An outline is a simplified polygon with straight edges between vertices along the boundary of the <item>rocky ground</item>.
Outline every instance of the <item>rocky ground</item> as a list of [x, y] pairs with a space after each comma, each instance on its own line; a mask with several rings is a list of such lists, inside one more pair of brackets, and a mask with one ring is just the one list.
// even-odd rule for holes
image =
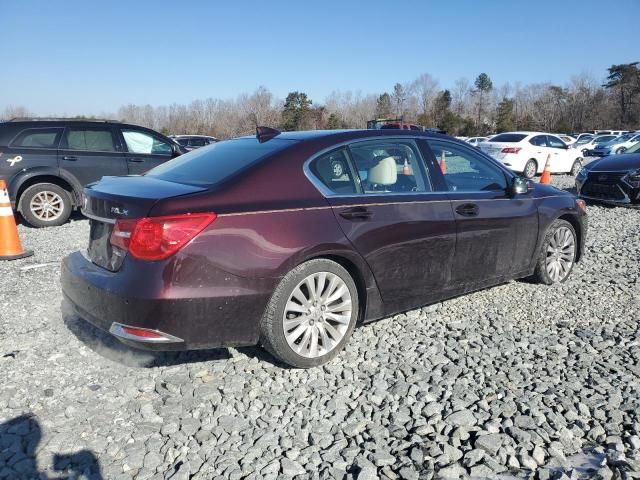
[[[60, 228], [41, 230], [19, 227], [23, 243], [37, 252], [32, 258], [0, 264], [0, 478], [208, 479], [295, 478], [413, 479], [444, 478], [640, 478], [640, 210], [589, 206], [590, 224], [586, 256], [565, 285], [551, 288], [518, 281], [357, 328], [345, 352], [325, 367], [303, 371], [284, 368], [258, 348], [221, 350], [174, 354], [148, 354], [128, 349], [74, 317], [61, 303], [58, 265], [63, 255], [86, 246], [89, 223], [79, 217]], [[554, 177], [557, 185], [570, 188], [571, 177]]]

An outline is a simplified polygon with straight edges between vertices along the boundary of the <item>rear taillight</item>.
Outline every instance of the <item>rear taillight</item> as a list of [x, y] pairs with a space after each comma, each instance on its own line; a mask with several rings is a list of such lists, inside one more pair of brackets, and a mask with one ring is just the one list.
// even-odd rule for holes
[[184, 246], [213, 221], [217, 216], [213, 213], [199, 213], [170, 216], [150, 217], [139, 219], [117, 219], [109, 241], [112, 245], [127, 251], [136, 258], [144, 260], [162, 260], [172, 255]]
[[501, 150], [501, 153], [505, 153], [505, 154], [509, 153], [516, 154], [523, 148], [520, 147], [506, 147]]

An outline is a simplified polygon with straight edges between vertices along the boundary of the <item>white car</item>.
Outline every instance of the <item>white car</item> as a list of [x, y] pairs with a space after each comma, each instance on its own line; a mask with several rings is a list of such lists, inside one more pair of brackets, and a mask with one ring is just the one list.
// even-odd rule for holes
[[553, 134], [562, 140], [566, 145], [571, 145], [576, 142], [576, 138], [573, 137], [569, 135], [561, 134]]
[[487, 137], [469, 137], [471, 138], [467, 138], [465, 141], [470, 144], [477, 147], [480, 142], [483, 142], [487, 140]]
[[640, 133], [629, 133], [620, 136], [617, 138], [606, 143], [598, 143], [590, 153], [594, 156], [605, 156], [624, 153], [628, 149], [640, 141]]
[[589, 138], [584, 137], [583, 139], [580, 139], [570, 146], [572, 147], [570, 148], [578, 150], [581, 152], [583, 157], [588, 156], [592, 150], [597, 146], [595, 145], [606, 143], [616, 139], [619, 136], [611, 134], [606, 134], [604, 135], [599, 135]]
[[499, 134], [485, 142], [479, 144], [480, 149], [502, 163], [508, 168], [529, 178], [543, 172], [547, 159], [549, 159], [551, 173], [569, 173], [575, 176], [583, 165], [583, 157], [579, 150], [571, 149], [561, 140], [557, 136], [542, 132], [510, 132]]

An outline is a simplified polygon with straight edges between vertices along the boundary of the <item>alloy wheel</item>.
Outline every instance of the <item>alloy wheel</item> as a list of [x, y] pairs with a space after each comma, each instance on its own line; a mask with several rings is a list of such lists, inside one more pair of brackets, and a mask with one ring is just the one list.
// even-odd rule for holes
[[568, 276], [575, 259], [575, 240], [573, 232], [568, 227], [560, 227], [554, 233], [548, 243], [546, 251], [546, 269], [549, 276], [554, 283], [561, 282]]
[[63, 212], [64, 208], [64, 201], [60, 195], [55, 192], [45, 190], [38, 193], [31, 199], [29, 207], [34, 216], [43, 221], [53, 221], [59, 218]]
[[317, 272], [308, 276], [297, 285], [289, 297], [284, 309], [283, 320], [283, 328], [286, 340], [290, 348], [299, 355], [308, 358], [315, 358], [323, 356], [335, 348], [341, 341], [349, 329], [352, 313], [352, 303], [351, 294], [347, 285], [339, 276], [330, 272]]
[[529, 162], [528, 162], [525, 168], [525, 175], [527, 178], [531, 178], [535, 176], [537, 168], [537, 166], [535, 162], [531, 161]]

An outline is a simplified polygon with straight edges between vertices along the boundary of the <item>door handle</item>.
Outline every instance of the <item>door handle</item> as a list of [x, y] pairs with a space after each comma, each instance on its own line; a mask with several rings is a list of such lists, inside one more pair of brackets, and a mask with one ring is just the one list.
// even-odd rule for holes
[[63, 160], [68, 161], [76, 161], [79, 159], [75, 156], [62, 156]]
[[455, 209], [458, 214], [462, 216], [466, 216], [469, 217], [473, 216], [477, 216], [479, 210], [477, 204], [469, 203], [460, 205]]
[[143, 163], [144, 161], [144, 159], [137, 157], [133, 157], [135, 158], [129, 158], [128, 160], [129, 162], [138, 163]]
[[344, 210], [339, 213], [339, 215], [348, 220], [364, 220], [368, 219], [372, 216], [372, 212], [367, 209], [368, 208], [362, 207], [355, 207], [349, 208]]

